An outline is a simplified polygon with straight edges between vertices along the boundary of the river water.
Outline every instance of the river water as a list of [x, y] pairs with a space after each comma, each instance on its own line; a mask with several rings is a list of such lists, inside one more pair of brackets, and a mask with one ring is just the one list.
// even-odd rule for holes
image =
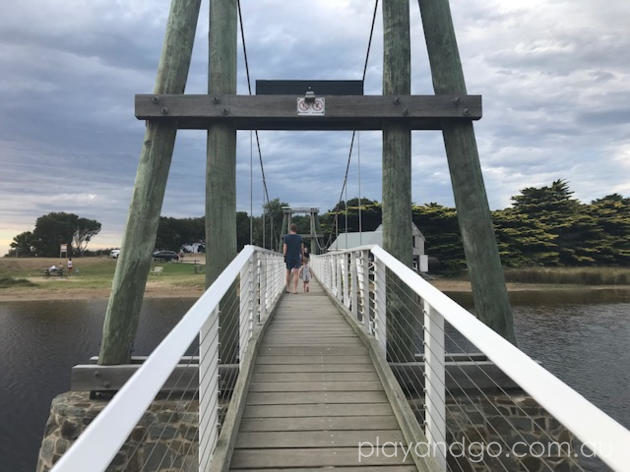
[[[106, 300], [38, 301], [0, 303], [0, 472], [32, 472], [35, 468], [40, 440], [48, 414], [51, 398], [69, 389], [71, 366], [88, 361], [89, 357], [98, 353]], [[563, 296], [522, 293], [513, 298], [516, 329], [520, 347], [544, 366], [624, 425], [630, 428], [630, 291], [614, 291], [590, 293], [583, 291], [566, 291]], [[193, 299], [149, 299], [144, 302], [134, 355], [146, 355], [152, 350], [192, 304]], [[455, 296], [463, 305], [470, 305], [469, 297]]]

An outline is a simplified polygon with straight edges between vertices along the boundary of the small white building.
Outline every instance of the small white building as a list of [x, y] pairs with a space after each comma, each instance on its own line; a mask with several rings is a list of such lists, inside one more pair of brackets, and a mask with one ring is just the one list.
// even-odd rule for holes
[[[366, 245], [377, 245], [382, 246], [383, 242], [382, 223], [374, 232], [360, 232], [343, 233], [339, 234], [335, 241], [329, 246], [328, 251], [340, 251]], [[425, 237], [416, 225], [412, 222], [412, 231], [413, 261], [414, 269], [420, 272], [428, 272], [428, 257], [424, 252]]]

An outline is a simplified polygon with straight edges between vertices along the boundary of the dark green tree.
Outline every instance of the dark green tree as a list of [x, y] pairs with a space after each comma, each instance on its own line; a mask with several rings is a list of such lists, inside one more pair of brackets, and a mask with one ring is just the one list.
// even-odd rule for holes
[[85, 251], [89, 243], [100, 231], [102, 226], [101, 223], [96, 220], [85, 218], [77, 218], [76, 227], [73, 237], [73, 241], [72, 250], [75, 255], [82, 255]]
[[502, 265], [514, 267], [537, 265], [558, 265], [559, 255], [556, 241], [557, 235], [552, 233], [549, 227], [536, 219], [518, 213], [512, 207], [507, 209], [494, 211], [492, 215]]
[[52, 212], [38, 218], [33, 233], [33, 245], [36, 256], [51, 257], [59, 256], [60, 245], [65, 244], [70, 248], [72, 243], [73, 237], [76, 232], [79, 218], [76, 214], [61, 212]]
[[587, 210], [589, 214], [596, 220], [598, 226], [601, 230], [599, 243], [594, 256], [598, 264], [617, 265], [630, 265], [630, 198], [625, 198], [618, 194], [612, 194], [592, 201]]
[[557, 262], [561, 265], [587, 265], [596, 263], [596, 254], [598, 242], [603, 236], [602, 231], [594, 217], [589, 214], [587, 206], [575, 199], [566, 180], [559, 179], [553, 182], [550, 186], [530, 187], [521, 190], [520, 194], [512, 197], [514, 213], [524, 220], [534, 220], [542, 224], [541, 229], [556, 236], [555, 241], [558, 258]]
[[424, 205], [414, 206], [412, 212], [413, 221], [425, 237], [425, 252], [439, 261], [439, 268], [448, 272], [458, 272], [467, 268], [455, 209], [432, 202]]
[[34, 255], [34, 250], [35, 250], [33, 245], [34, 239], [33, 233], [31, 231], [27, 231], [19, 234], [15, 236], [10, 244], [11, 250], [10, 255], [21, 257], [26, 257]]
[[161, 217], [159, 224], [155, 247], [157, 249], [179, 251], [182, 245], [206, 240], [205, 235], [204, 217], [188, 218]]

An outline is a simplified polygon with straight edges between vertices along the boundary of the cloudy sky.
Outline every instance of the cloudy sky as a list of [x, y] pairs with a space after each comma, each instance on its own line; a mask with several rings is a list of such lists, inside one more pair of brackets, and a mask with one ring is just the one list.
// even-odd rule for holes
[[[93, 247], [118, 246], [126, 216], [144, 129], [134, 117], [133, 95], [152, 91], [168, 10], [168, 0], [22, 0], [3, 10], [0, 22], [0, 253], [4, 254], [13, 235], [32, 228], [36, 217], [51, 211], [67, 211], [102, 221], [103, 229]], [[507, 207], [510, 196], [525, 186], [546, 184], [557, 178], [568, 179], [578, 198], [586, 201], [614, 192], [630, 195], [630, 39], [630, 3], [626, 0], [588, 0], [450, 0], [469, 92], [484, 95], [484, 119], [475, 126], [491, 208]], [[242, 0], [252, 79], [360, 79], [373, 5], [373, 0]], [[350, 132], [261, 132], [260, 136], [270, 195], [293, 204], [332, 208], [339, 193], [350, 140]], [[204, 210], [205, 137], [202, 131], [184, 131], [178, 137], [162, 214], [172, 216], [200, 216]], [[418, 203], [433, 201], [451, 205], [453, 200], [441, 135], [436, 132], [413, 132], [413, 200]], [[365, 197], [381, 200], [381, 133], [365, 132], [360, 135], [362, 189]], [[413, 94], [426, 94], [432, 91], [417, 2], [411, 1]], [[208, 0], [203, 2], [187, 93], [205, 93], [207, 85]], [[249, 209], [249, 132], [238, 132], [238, 207]], [[365, 87], [368, 94], [381, 93], [382, 32], [380, 10]], [[262, 197], [259, 168], [255, 168], [254, 212], [260, 212]], [[357, 194], [356, 155], [350, 175], [349, 197]], [[239, 59], [239, 93], [247, 93], [242, 55]]]

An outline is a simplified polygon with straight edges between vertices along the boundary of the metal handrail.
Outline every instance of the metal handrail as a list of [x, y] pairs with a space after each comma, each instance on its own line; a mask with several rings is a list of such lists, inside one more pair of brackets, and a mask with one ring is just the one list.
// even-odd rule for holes
[[[316, 258], [333, 259], [368, 251], [373, 255], [375, 265], [382, 265], [391, 271], [429, 307], [432, 314], [439, 315], [479, 349], [490, 360], [599, 457], [605, 463], [616, 471], [629, 470], [630, 458], [630, 431], [598, 408], [577, 392], [541, 366], [527, 355], [487, 326], [477, 318], [379, 246], [364, 246], [358, 248], [336, 252], [314, 257], [314, 271], [319, 266], [325, 274], [317, 274], [322, 283], [329, 283], [331, 292], [345, 304], [348, 291], [339, 289], [343, 279], [352, 287], [356, 287], [356, 270], [350, 270], [350, 278], [346, 268], [338, 270], [339, 264], [319, 265]], [[379, 333], [374, 330], [369, 332], [378, 339]], [[385, 317], [385, 313], [379, 314], [377, 309], [376, 317]], [[444, 368], [443, 360], [437, 367]], [[373, 280], [375, 287], [380, 282]]]
[[[194, 304], [108, 404], [77, 439], [71, 447], [52, 468], [50, 472], [63, 472], [85, 470], [105, 470], [122, 446], [184, 354], [206, 323], [216, 321], [219, 303], [256, 252], [280, 257], [278, 253], [251, 246], [246, 246], [223, 271], [215, 281]], [[280, 293], [279, 287], [275, 287], [276, 292]]]

